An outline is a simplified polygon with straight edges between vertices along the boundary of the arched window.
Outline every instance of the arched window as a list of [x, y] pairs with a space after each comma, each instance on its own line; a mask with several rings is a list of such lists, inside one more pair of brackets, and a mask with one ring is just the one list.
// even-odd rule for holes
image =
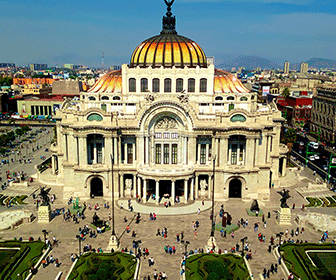
[[228, 99], [226, 100], [230, 101], [234, 100], [234, 97], [232, 96], [230, 96], [226, 98]]
[[179, 78], [176, 80], [176, 92], [182, 92], [183, 90], [183, 79]]
[[218, 101], [222, 101], [224, 99], [222, 98], [224, 97], [219, 96], [215, 97], [215, 100]]
[[109, 97], [108, 96], [104, 96], [100, 99], [103, 100], [109, 100]]
[[171, 84], [172, 82], [170, 78], [166, 78], [164, 81], [164, 92], [171, 92]]
[[147, 92], [148, 88], [148, 79], [146, 78], [142, 78], [141, 81], [141, 92]]
[[113, 99], [114, 100], [120, 100], [122, 99], [118, 96], [114, 96]]
[[201, 79], [200, 80], [200, 92], [207, 92], [207, 79], [203, 78]]
[[95, 101], [97, 99], [94, 97], [90, 96], [89, 99], [91, 101]]
[[156, 78], [152, 80], [152, 91], [157, 93], [158, 92], [160, 91], [160, 80], [157, 78]]
[[195, 92], [195, 79], [191, 78], [192, 79], [188, 79], [188, 92]]
[[246, 97], [242, 97], [241, 96], [240, 101], [247, 101], [249, 99]]
[[129, 92], [136, 92], [136, 79], [132, 78], [130, 78], [129, 81]]
[[255, 100], [253, 99], [255, 98], [253, 94], [251, 97], [251, 100]]

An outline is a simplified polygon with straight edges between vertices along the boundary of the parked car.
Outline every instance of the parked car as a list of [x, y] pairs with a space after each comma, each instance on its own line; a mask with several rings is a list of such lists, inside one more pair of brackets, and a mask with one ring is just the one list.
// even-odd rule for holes
[[315, 149], [318, 149], [319, 145], [317, 142], [309, 142], [308, 146], [309, 146]]

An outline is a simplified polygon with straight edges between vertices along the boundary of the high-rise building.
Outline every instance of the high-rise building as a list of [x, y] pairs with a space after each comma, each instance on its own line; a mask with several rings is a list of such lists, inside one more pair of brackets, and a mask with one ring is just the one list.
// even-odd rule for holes
[[30, 70], [33, 71], [38, 71], [45, 70], [49, 67], [48, 66], [47, 64], [30, 64]]
[[308, 71], [308, 63], [303, 62], [302, 64], [301, 62], [300, 69], [300, 73], [307, 73]]
[[0, 63], [0, 68], [14, 68], [15, 66], [15, 64], [13, 63]]
[[289, 74], [290, 68], [290, 64], [287, 60], [284, 64], [284, 74]]

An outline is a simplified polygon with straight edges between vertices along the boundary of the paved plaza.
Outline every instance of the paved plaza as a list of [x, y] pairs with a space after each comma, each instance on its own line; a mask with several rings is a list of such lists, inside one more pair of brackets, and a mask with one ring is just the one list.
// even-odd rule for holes
[[[167, 273], [169, 279], [180, 279], [180, 265], [185, 249], [184, 243], [176, 242], [176, 234], [184, 233], [184, 240], [190, 242], [187, 251], [205, 247], [210, 234], [210, 226], [211, 202], [206, 200], [203, 207], [201, 200], [187, 205], [183, 204], [168, 208], [151, 204], [144, 205], [131, 201], [134, 211], [127, 210], [127, 200], [116, 201], [115, 220], [116, 233], [120, 240], [122, 248], [132, 249], [132, 240], [141, 240], [140, 248], [148, 248], [155, 262], [154, 266], [149, 267], [147, 259], [141, 258], [140, 280], [149, 275], [153, 276], [154, 269]], [[222, 203], [225, 210], [233, 216], [233, 223], [237, 223], [241, 218], [249, 220], [246, 228], [240, 227], [235, 233], [234, 238], [229, 234], [225, 237], [221, 237], [219, 231], [214, 232], [218, 247], [223, 251], [241, 244], [240, 240], [244, 237], [248, 238], [249, 247], [252, 251], [252, 258], [249, 262], [255, 279], [259, 279], [264, 268], [269, 269], [270, 265], [278, 261], [273, 254], [268, 252], [268, 248], [271, 236], [275, 237], [276, 233], [295, 230], [297, 226], [294, 221], [296, 214], [301, 214], [308, 211], [322, 211], [318, 209], [309, 209], [301, 210], [301, 205], [307, 203], [302, 195], [295, 190], [300, 190], [310, 182], [315, 182], [315, 178], [308, 169], [301, 171], [295, 170], [291, 171], [282, 179], [281, 186], [285, 187], [290, 190], [291, 197], [288, 202], [291, 207], [295, 203], [296, 207], [292, 212], [292, 226], [279, 226], [276, 221], [276, 212], [279, 208], [280, 195], [276, 192], [282, 189], [271, 189], [271, 198], [269, 202], [259, 204], [265, 214], [266, 224], [265, 228], [261, 217], [251, 217], [247, 215], [246, 208], [250, 208], [251, 202], [245, 202], [239, 199], [215, 203], [216, 223], [220, 223], [218, 214]], [[29, 224], [24, 224], [12, 230], [7, 230], [0, 233], [0, 239], [5, 240], [21, 237], [26, 240], [31, 236], [35, 238], [42, 237], [42, 230], [46, 228], [50, 241], [55, 236], [58, 241], [58, 246], [54, 247], [50, 254], [60, 259], [61, 265], [58, 269], [53, 265], [40, 269], [34, 279], [54, 279], [61, 270], [64, 279], [72, 264], [69, 256], [73, 253], [78, 254], [78, 242], [76, 238], [79, 228], [92, 223], [92, 216], [96, 212], [101, 219], [109, 220], [112, 211], [103, 207], [107, 201], [99, 199], [93, 199], [86, 202], [87, 206], [85, 213], [85, 219], [76, 224], [72, 221], [64, 221], [62, 214], [56, 217], [48, 224], [39, 224], [36, 220]], [[111, 231], [108, 231], [93, 238], [86, 237], [81, 246], [88, 245], [105, 250], [109, 241]], [[62, 200], [62, 188], [58, 186], [51, 186], [51, 194], [56, 194], [56, 201], [51, 205], [53, 209], [68, 208], [67, 202]], [[320, 239], [321, 234], [305, 227], [305, 231], [294, 239], [316, 242]], [[13, 207], [14, 209], [23, 208], [30, 211], [37, 217], [37, 211], [33, 198], [29, 197], [26, 205]], [[165, 254], [164, 245], [176, 246], [176, 254]], [[32, 183], [25, 189], [26, 193], [32, 193], [40, 187], [37, 183]], [[168, 231], [167, 239], [156, 235], [158, 229], [162, 230], [165, 226]], [[280, 268], [278, 274], [272, 275], [270, 279], [281, 279], [285, 277]], [[11, 193], [23, 193], [23, 189], [13, 189], [9, 188], [4, 192]], [[197, 220], [200, 224], [196, 236], [192, 224]], [[141, 221], [137, 225], [134, 218], [137, 212], [141, 212]], [[149, 216], [150, 212], [158, 214], [156, 221], [150, 221]], [[259, 232], [266, 236], [265, 242], [260, 242], [257, 236]], [[93, 206], [98, 203], [101, 208], [94, 211]], [[324, 212], [333, 213], [334, 209], [323, 209]], [[253, 228], [256, 222], [260, 228], [255, 232]], [[136, 238], [131, 237], [132, 231], [136, 232]], [[126, 232], [126, 226], [130, 226], [130, 233]], [[272, 217], [267, 218], [268, 211]], [[17, 169], [25, 167], [17, 165]], [[6, 207], [0, 210], [7, 211]], [[200, 213], [196, 214], [199, 207]], [[288, 233], [287, 238], [292, 238]], [[276, 245], [279, 240], [275, 239]], [[328, 191], [323, 189], [323, 193]]]

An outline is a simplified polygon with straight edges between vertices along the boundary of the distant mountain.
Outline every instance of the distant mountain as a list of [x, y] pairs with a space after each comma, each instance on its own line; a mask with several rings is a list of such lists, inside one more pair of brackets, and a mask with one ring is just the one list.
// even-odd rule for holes
[[310, 59], [306, 61], [308, 63], [309, 67], [319, 68], [323, 68], [336, 69], [336, 60], [327, 59], [321, 58], [310, 58]]
[[223, 58], [224, 62], [216, 66], [219, 68], [226, 69], [230, 70], [233, 67], [240, 68], [238, 67], [243, 67], [250, 70], [259, 67], [263, 69], [269, 69], [278, 68], [279, 66], [277, 63], [268, 59], [256, 56], [248, 56], [240, 55], [242, 56], [232, 57], [234, 58], [230, 57]]

